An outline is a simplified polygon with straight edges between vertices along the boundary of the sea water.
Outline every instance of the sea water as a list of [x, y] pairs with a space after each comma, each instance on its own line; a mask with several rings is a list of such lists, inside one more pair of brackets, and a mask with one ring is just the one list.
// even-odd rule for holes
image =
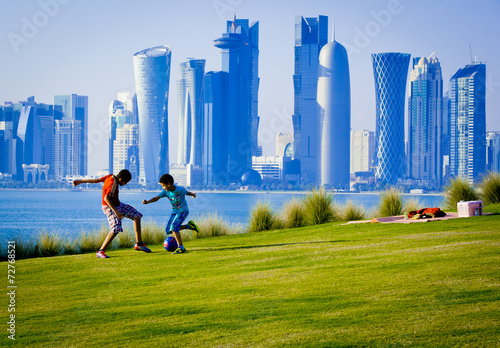
[[[91, 232], [107, 226], [107, 220], [101, 208], [101, 190], [83, 190], [71, 189], [69, 190], [0, 190], [0, 243], [4, 244], [16, 236], [20, 236], [22, 240], [27, 239], [34, 239], [42, 233], [46, 232], [65, 238], [75, 238], [83, 232]], [[277, 211], [281, 210], [283, 204], [293, 199], [303, 199], [308, 193], [292, 192], [237, 192], [233, 191], [225, 192], [203, 192], [197, 192], [197, 198], [186, 197], [190, 211], [189, 219], [196, 220], [215, 213], [229, 225], [240, 225], [243, 231], [248, 222], [252, 208], [259, 202], [266, 202]], [[144, 215], [143, 223], [153, 222], [164, 227], [171, 213], [171, 205], [167, 199], [162, 199], [157, 202], [146, 205], [141, 204], [144, 199], [148, 200], [156, 196], [161, 191], [153, 192], [147, 192], [120, 190], [120, 200], [134, 207]], [[363, 205], [368, 211], [376, 207], [379, 201], [379, 195], [375, 193], [333, 193], [333, 200], [341, 206], [350, 200], [359, 205]], [[443, 200], [443, 195], [404, 195], [403, 199], [417, 198], [423, 207], [441, 207]], [[131, 220], [124, 219], [124, 228], [132, 228], [133, 224]]]

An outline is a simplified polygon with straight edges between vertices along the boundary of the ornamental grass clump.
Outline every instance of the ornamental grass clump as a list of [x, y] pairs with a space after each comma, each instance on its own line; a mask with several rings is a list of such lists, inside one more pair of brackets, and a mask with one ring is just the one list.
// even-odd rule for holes
[[62, 244], [59, 238], [54, 234], [50, 234], [46, 231], [38, 236], [37, 241], [38, 256], [45, 257], [56, 256], [60, 254], [62, 250]]
[[461, 201], [474, 201], [479, 199], [479, 196], [475, 188], [465, 179], [457, 177], [450, 180], [449, 184], [445, 188], [446, 192], [445, 195], [444, 204], [447, 209], [457, 209], [457, 203]]
[[380, 194], [380, 199], [378, 207], [378, 217], [385, 217], [401, 215], [403, 214], [403, 198], [401, 192], [393, 188], [386, 190]]
[[403, 205], [403, 209], [405, 213], [422, 209], [422, 204], [421, 204], [419, 199], [417, 198], [411, 198], [407, 200], [406, 200]]
[[277, 214], [271, 207], [269, 203], [257, 203], [255, 207], [252, 209], [249, 222], [248, 231], [251, 232], [256, 232], [274, 229], [280, 227], [280, 222]]
[[214, 237], [224, 236], [228, 235], [237, 234], [237, 228], [230, 226], [225, 223], [223, 218], [215, 213], [201, 219], [197, 224], [200, 231], [196, 236], [197, 239], [201, 238]]
[[293, 228], [302, 227], [307, 225], [305, 208], [301, 202], [294, 198], [283, 206], [281, 214], [282, 224], [284, 228]]
[[308, 194], [304, 200], [304, 203], [306, 214], [308, 224], [312, 225], [316, 225], [331, 222], [338, 221], [339, 217], [333, 204], [333, 197], [331, 194], [327, 194], [324, 189], [314, 189], [311, 194]]
[[367, 215], [364, 206], [360, 205], [356, 205], [353, 201], [349, 200], [346, 204], [346, 205], [342, 207], [342, 220], [345, 221], [355, 221], [367, 219], [366, 218]]
[[[109, 232], [108, 228], [106, 226], [102, 226], [99, 230], [95, 231], [87, 232], [82, 232], [78, 238], [76, 242], [77, 250], [78, 248], [79, 253], [85, 253], [98, 251], [106, 237]], [[108, 248], [111, 249], [112, 245]]]
[[[157, 223], [153, 221], [148, 221], [142, 224], [141, 233], [142, 241], [147, 245], [163, 244], [164, 239], [166, 238], [166, 234], [164, 229]], [[134, 236], [134, 246], [135, 244], [135, 234]]]
[[481, 197], [485, 205], [486, 204], [493, 204], [500, 203], [500, 173], [496, 172], [489, 172], [488, 176], [484, 177], [479, 186], [481, 190]]

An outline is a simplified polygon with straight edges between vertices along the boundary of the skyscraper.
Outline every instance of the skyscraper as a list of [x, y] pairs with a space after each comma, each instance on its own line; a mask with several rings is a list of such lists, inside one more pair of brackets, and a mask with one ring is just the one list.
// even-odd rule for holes
[[443, 83], [440, 63], [437, 58], [418, 57], [413, 59], [413, 69], [410, 75], [410, 96], [408, 100], [408, 177], [421, 181], [425, 186], [438, 188], [442, 185], [443, 155], [444, 146], [443, 139]]
[[294, 132], [294, 158], [300, 160], [301, 183], [319, 183], [320, 169], [320, 141], [321, 137], [318, 105], [317, 104], [317, 92], [319, 56], [321, 50], [328, 40], [328, 16], [308, 17], [297, 16], [295, 22], [295, 63], [293, 79], [294, 87], [294, 113], [292, 117]]
[[[80, 133], [76, 147], [72, 147], [71, 151], [76, 152], [71, 155], [72, 158], [78, 158], [78, 172], [70, 175], [87, 175], [88, 161], [88, 96], [83, 96], [75, 94], [69, 95], [58, 95], [54, 96], [54, 120], [74, 120], [79, 121]], [[56, 147], [54, 151], [66, 151], [65, 149]], [[57, 172], [64, 172], [64, 169], [58, 168]], [[59, 158], [65, 154], [56, 154], [56, 158], [59, 157]]]
[[350, 173], [361, 172], [368, 172], [373, 170], [373, 163], [375, 148], [375, 136], [373, 131], [361, 130], [359, 131], [351, 131], [350, 146], [351, 151], [350, 152], [351, 161], [350, 162]]
[[500, 172], [500, 132], [487, 132], [487, 171]]
[[205, 118], [204, 129], [204, 182], [208, 185], [219, 184], [224, 185], [228, 185], [230, 181], [228, 170], [228, 143], [227, 139], [228, 129], [228, 73], [222, 71], [216, 72], [210, 71], [205, 74], [204, 81], [204, 103], [205, 107], [204, 114]]
[[372, 61], [374, 73], [376, 100], [376, 158], [377, 168], [376, 175], [377, 179], [392, 184], [396, 183], [398, 179], [403, 177], [404, 173], [405, 147], [404, 140], [405, 136], [404, 131], [404, 118], [405, 94], [407, 77], [410, 54], [400, 53], [379, 53], [377, 54], [372, 54]]
[[157, 183], [161, 175], [168, 172], [169, 167], [168, 138], [168, 100], [171, 54], [171, 49], [167, 46], [158, 46], [143, 50], [134, 54], [133, 58], [137, 96], [140, 134], [140, 183], [145, 185], [149, 183]]
[[[114, 164], [114, 150], [115, 146], [119, 146], [120, 143], [115, 143], [117, 136], [117, 130], [122, 128], [126, 125], [138, 125], [137, 95], [131, 92], [120, 92], [115, 100], [110, 103], [109, 110], [109, 123], [110, 127], [109, 144], [109, 159], [108, 168], [110, 173], [117, 172], [122, 169], [130, 169], [126, 167], [116, 167]], [[139, 143], [138, 133], [137, 134], [137, 139], [133, 141]], [[133, 179], [137, 181], [139, 177], [134, 177], [133, 173]], [[125, 148], [119, 152], [128, 151]], [[122, 143], [125, 146], [129, 144]]]
[[485, 111], [486, 81], [486, 68], [485, 64], [479, 63], [473, 63], [458, 70], [453, 76], [450, 81], [451, 117], [451, 136], [450, 163], [451, 175], [466, 179], [471, 183], [478, 180], [486, 169], [486, 115]]
[[132, 175], [132, 182], [137, 183], [139, 179], [140, 160], [139, 151], [139, 133], [137, 103], [137, 97], [135, 93], [129, 92], [119, 92], [116, 100], [114, 100], [110, 103], [109, 110], [110, 131], [109, 148], [109, 172], [116, 173], [123, 169], [128, 169]]
[[202, 168], [203, 164], [204, 126], [204, 111], [203, 90], [205, 59], [188, 59], [189, 61], [181, 63], [180, 68], [181, 79], [177, 81], [177, 85], [179, 116], [178, 164], [192, 164], [196, 167]]
[[128, 169], [132, 175], [131, 183], [138, 183], [140, 168], [139, 141], [139, 124], [124, 124], [123, 126], [116, 129], [116, 138], [113, 143], [113, 166], [115, 173], [123, 169]]
[[486, 135], [486, 146], [488, 155], [486, 159], [487, 169], [492, 172], [500, 172], [500, 132], [488, 132]]
[[66, 176], [83, 175], [81, 167], [82, 163], [79, 151], [81, 147], [82, 121], [70, 118], [55, 119], [55, 137], [54, 141], [55, 149], [55, 176], [56, 180], [60, 180]]
[[320, 52], [317, 91], [317, 100], [320, 112], [321, 146], [321, 185], [328, 185], [340, 188], [349, 188], [350, 178], [350, 149], [348, 145], [350, 141], [350, 127], [351, 115], [349, 66], [346, 48], [334, 40], [324, 45]]
[[239, 181], [243, 173], [251, 169], [252, 163], [252, 156], [258, 152], [258, 145], [257, 141], [259, 120], [258, 111], [258, 89], [259, 85], [258, 68], [259, 46], [259, 22], [255, 22], [250, 25], [248, 19], [235, 19], [227, 22], [227, 32], [220, 38], [215, 40], [215, 46], [222, 49], [222, 70], [228, 73], [228, 131], [227, 135], [228, 143], [228, 172], [232, 181]]

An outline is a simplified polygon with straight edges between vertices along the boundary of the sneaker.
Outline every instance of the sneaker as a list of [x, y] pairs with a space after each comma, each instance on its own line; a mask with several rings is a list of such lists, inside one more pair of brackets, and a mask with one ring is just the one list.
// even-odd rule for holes
[[187, 250], [184, 248], [178, 248], [171, 254], [176, 254], [187, 253]]
[[190, 228], [198, 233], [199, 233], [199, 229], [197, 225], [193, 222], [195, 221], [190, 220], [188, 223], [188, 225]]
[[142, 246], [140, 246], [137, 244], [135, 244], [135, 250], [139, 251], [143, 251], [148, 253], [152, 252], [151, 251], [149, 248], [148, 249], [144, 243]]
[[99, 258], [108, 258], [110, 257], [106, 255], [104, 250], [100, 250], [96, 253], [96, 257]]

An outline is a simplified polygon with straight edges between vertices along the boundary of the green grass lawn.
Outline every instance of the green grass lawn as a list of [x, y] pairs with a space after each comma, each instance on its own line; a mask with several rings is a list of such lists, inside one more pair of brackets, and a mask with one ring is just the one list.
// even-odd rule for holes
[[[92, 254], [21, 260], [16, 262], [16, 342], [8, 339], [6, 311], [2, 311], [4, 325], [0, 346], [45, 347], [85, 347], [92, 346], [115, 347], [499, 347], [500, 335], [500, 215], [405, 225], [395, 224], [324, 225], [187, 241], [188, 254], [174, 255], [166, 252], [161, 245], [152, 246], [153, 253], [147, 254], [130, 249], [113, 250], [108, 253], [110, 259], [98, 259]], [[7, 308], [8, 297], [4, 296], [3, 307]], [[7, 262], [0, 264], [7, 274]]]

